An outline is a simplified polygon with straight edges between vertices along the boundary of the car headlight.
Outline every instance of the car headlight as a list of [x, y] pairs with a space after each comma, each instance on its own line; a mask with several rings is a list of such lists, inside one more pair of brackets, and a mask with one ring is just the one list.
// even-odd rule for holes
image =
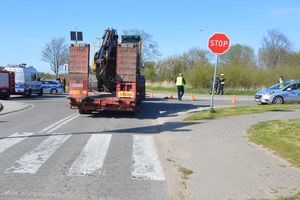
[[266, 93], [266, 95], [271, 95], [275, 93], [275, 91], [270, 92]]

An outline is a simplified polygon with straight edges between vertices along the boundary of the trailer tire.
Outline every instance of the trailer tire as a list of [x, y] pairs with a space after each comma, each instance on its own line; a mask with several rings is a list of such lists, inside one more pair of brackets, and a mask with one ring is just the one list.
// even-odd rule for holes
[[83, 109], [79, 109], [79, 114], [91, 114], [92, 112], [93, 111]]

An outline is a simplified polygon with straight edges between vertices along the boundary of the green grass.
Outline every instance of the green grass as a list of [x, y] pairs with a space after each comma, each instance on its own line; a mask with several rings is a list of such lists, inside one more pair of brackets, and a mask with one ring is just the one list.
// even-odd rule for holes
[[289, 197], [281, 197], [277, 200], [300, 200], [300, 193], [298, 193], [294, 195]]
[[[250, 96], [254, 95], [257, 91], [258, 90], [247, 90], [235, 89], [225, 88], [224, 93], [225, 91], [225, 95], [241, 95]], [[161, 87], [147, 86], [146, 89], [147, 92], [171, 92], [175, 93], [177, 92], [177, 88], [175, 87]], [[187, 93], [198, 94], [209, 94], [210, 90], [211, 89], [205, 88], [201, 88], [197, 89], [193, 88], [185, 88], [185, 92]]]
[[[286, 197], [280, 197], [276, 199], [278, 200], [300, 200], [300, 192], [292, 196]], [[262, 198], [264, 199], [258, 199], [252, 198], [248, 200], [269, 200], [267, 199]]]
[[300, 104], [288, 104], [284, 105], [263, 105], [245, 106], [235, 107], [219, 108], [212, 110], [206, 110], [199, 112], [193, 114], [185, 118], [184, 121], [190, 121], [201, 120], [219, 118], [230, 116], [240, 115], [258, 113], [275, 111], [286, 110], [296, 109], [300, 109]]
[[251, 141], [257, 144], [262, 145], [275, 151], [279, 155], [284, 158], [285, 158], [293, 164], [298, 167], [300, 167], [300, 118], [295, 120], [281, 121], [276, 121], [262, 122], [255, 125], [248, 130], [248, 134]]
[[179, 169], [178, 169], [182, 176], [182, 178], [187, 179], [188, 179], [188, 178], [192, 173], [193, 175], [193, 171], [184, 167], [179, 167]]

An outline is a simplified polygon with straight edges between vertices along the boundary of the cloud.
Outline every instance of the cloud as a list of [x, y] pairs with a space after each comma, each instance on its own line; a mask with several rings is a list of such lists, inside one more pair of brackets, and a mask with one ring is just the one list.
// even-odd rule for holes
[[292, 8], [280, 9], [274, 10], [270, 12], [270, 15], [275, 16], [285, 16], [293, 14], [299, 14], [300, 12], [300, 7], [294, 7], [296, 8]]

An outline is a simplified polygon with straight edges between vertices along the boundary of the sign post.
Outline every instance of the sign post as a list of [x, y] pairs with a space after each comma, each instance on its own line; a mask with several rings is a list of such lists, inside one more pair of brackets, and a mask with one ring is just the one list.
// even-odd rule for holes
[[213, 109], [214, 97], [215, 87], [216, 77], [218, 65], [218, 56], [224, 54], [230, 47], [230, 40], [226, 34], [222, 33], [215, 33], [209, 38], [208, 42], [208, 46], [212, 53], [216, 54], [216, 60], [215, 64], [213, 80], [212, 87], [213, 87], [212, 90], [211, 103], [210, 107], [211, 111]]

